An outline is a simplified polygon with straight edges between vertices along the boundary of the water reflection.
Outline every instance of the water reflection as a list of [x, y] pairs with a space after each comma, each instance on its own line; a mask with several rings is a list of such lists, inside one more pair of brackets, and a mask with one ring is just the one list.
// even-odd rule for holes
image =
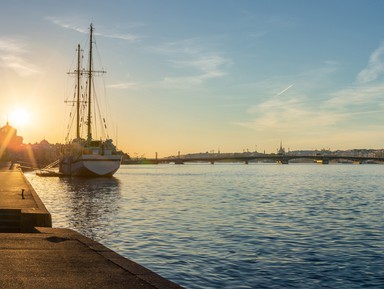
[[115, 178], [96, 178], [92, 179], [80, 178], [61, 178], [62, 186], [66, 194], [65, 205], [68, 207], [67, 216], [68, 223], [70, 227], [96, 240], [100, 241], [111, 232], [112, 228], [110, 226], [119, 208], [119, 202], [121, 195], [120, 181]]
[[219, 164], [215, 165], [193, 165], [123, 166], [116, 174], [116, 179], [74, 179], [40, 178], [31, 173], [28, 177], [52, 215], [54, 227], [69, 227], [100, 242], [108, 247], [158, 273], [188, 288], [339, 288], [344, 289], [368, 287], [373, 288], [383, 288], [383, 232], [384, 182], [382, 166], [316, 165], [292, 165], [286, 166], [250, 164], [246, 165]]

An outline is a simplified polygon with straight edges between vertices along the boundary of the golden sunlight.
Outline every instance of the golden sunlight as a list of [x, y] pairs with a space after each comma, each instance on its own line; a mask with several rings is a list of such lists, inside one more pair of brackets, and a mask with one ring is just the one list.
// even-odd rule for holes
[[17, 128], [18, 127], [27, 125], [31, 120], [31, 115], [29, 111], [27, 109], [23, 108], [17, 108], [10, 113], [8, 121], [9, 121], [11, 125]]

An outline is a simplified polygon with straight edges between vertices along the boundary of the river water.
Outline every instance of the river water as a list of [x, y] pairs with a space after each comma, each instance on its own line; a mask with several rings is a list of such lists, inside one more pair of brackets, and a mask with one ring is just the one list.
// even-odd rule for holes
[[54, 227], [64, 227], [73, 229], [103, 244], [124, 256], [187, 288], [384, 288], [384, 166], [380, 165], [250, 164], [187, 164], [183, 165], [123, 165], [114, 178], [90, 179], [66, 178], [43, 178], [30, 173], [25, 174], [52, 215]]

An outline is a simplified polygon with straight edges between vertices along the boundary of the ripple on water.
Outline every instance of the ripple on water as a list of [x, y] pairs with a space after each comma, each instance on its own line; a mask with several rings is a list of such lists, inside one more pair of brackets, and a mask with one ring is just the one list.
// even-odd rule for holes
[[384, 217], [382, 211], [384, 203], [382, 166], [310, 165], [239, 165], [227, 164], [201, 165], [122, 166], [115, 178], [100, 180], [39, 178], [31, 174], [26, 174], [53, 216], [53, 224], [57, 227], [70, 227], [104, 244], [131, 259], [188, 288], [377, 288], [381, 288], [384, 283]]

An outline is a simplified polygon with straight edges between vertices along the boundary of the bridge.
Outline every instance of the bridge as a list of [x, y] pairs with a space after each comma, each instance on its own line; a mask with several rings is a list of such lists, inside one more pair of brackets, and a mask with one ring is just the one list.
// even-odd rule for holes
[[338, 155], [333, 154], [315, 155], [276, 154], [220, 154], [208, 155], [201, 156], [181, 156], [150, 159], [146, 159], [145, 163], [159, 164], [160, 163], [166, 163], [183, 164], [189, 162], [207, 162], [213, 164], [217, 162], [241, 162], [247, 164], [252, 161], [261, 162], [274, 162], [282, 164], [288, 164], [292, 160], [310, 160], [316, 163], [327, 164], [331, 161], [338, 161], [340, 162], [347, 161], [359, 164], [370, 162], [376, 163], [380, 163], [384, 162], [384, 157], [368, 156], [360, 156]]

